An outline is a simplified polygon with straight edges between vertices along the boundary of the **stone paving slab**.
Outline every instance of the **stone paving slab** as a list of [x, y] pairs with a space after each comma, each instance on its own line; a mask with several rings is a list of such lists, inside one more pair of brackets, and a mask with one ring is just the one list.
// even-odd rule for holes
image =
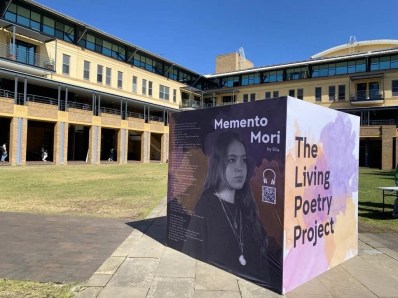
[[390, 258], [385, 260], [377, 266], [375, 261], [378, 256], [361, 256], [349, 260], [340, 265], [342, 267], [350, 274], [353, 276], [371, 292], [380, 297], [398, 297], [398, 280], [388, 274], [393, 270], [396, 270], [398, 263]]
[[223, 291], [236, 292], [240, 291], [237, 278], [233, 275], [225, 271], [213, 266], [203, 262], [197, 261], [196, 271], [195, 286], [195, 291], [216, 291], [219, 295]]
[[140, 258], [138, 257], [145, 258], [160, 258], [163, 254], [165, 250], [165, 246], [152, 238], [145, 235], [137, 242], [132, 245], [132, 249], [129, 253], [129, 257]]
[[127, 220], [81, 217], [41, 215], [7, 212], [0, 212], [0, 278], [46, 282], [85, 282], [114, 251], [133, 230], [130, 226], [126, 224]]
[[[347, 272], [342, 266], [338, 266], [328, 271], [327, 274], [323, 274], [317, 278], [326, 288], [329, 293], [334, 297], [376, 297], [373, 293], [368, 290], [361, 282], [352, 275]], [[337, 288], [336, 285], [340, 285]]]
[[[143, 298], [147, 297], [148, 289], [149, 288], [129, 287], [107, 287], [103, 289], [98, 296], [90, 297], [91, 298], [97, 297], [100, 298]], [[79, 298], [83, 298], [85, 296], [79, 296]]]
[[81, 298], [92, 298], [99, 297], [99, 296], [101, 292], [105, 292], [105, 290], [108, 290], [101, 287], [90, 287], [86, 289], [84, 290], [86, 291], [78, 293], [78, 296]]
[[119, 268], [108, 283], [106, 287], [126, 287], [149, 288], [155, 275], [156, 270], [160, 259], [140, 258], [127, 258]]
[[215, 298], [213, 297], [222, 298], [241, 298], [241, 296], [239, 292], [223, 291], [216, 291], [198, 290], [196, 288], [193, 297], [196, 298]]
[[263, 288], [252, 283], [248, 281], [238, 278], [238, 283], [242, 298], [252, 298], [263, 297], [267, 298], [282, 297], [284, 297], [272, 291], [265, 288]]
[[155, 277], [152, 283], [146, 298], [158, 298], [169, 297], [188, 298], [192, 297], [194, 293], [194, 278], [182, 278], [160, 277]]
[[375, 248], [383, 248], [381, 247], [389, 248], [394, 250], [398, 250], [398, 246], [397, 235], [396, 233], [377, 233], [379, 234], [371, 233], [367, 233], [367, 238], [371, 240], [367, 242], [371, 245], [370, 241], [374, 241], [372, 242], [375, 243]]
[[156, 276], [168, 277], [185, 278], [194, 278], [195, 276], [196, 264], [196, 260], [189, 256], [182, 254], [179, 252], [169, 248], [166, 248], [165, 252], [159, 262], [159, 264], [156, 272]]
[[94, 273], [86, 283], [86, 286], [91, 287], [105, 287], [109, 281], [113, 276], [112, 274], [108, 274]]
[[125, 258], [126, 257], [109, 257], [101, 266], [97, 271], [96, 273], [105, 274], [114, 274], [123, 262], [124, 262]]

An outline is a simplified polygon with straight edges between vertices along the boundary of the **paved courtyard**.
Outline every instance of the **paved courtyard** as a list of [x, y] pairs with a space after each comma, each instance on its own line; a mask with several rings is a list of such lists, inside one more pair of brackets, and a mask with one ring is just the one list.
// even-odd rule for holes
[[[165, 231], [166, 199], [151, 212], [147, 219], [133, 224], [134, 230], [125, 240], [90, 278], [76, 297], [97, 297], [101, 298], [120, 297], [140, 297], [144, 298], [155, 297], [192, 297], [196, 298], [211, 297], [241, 298], [258, 297], [281, 297], [280, 295], [237, 277], [164, 246]], [[398, 297], [398, 235], [393, 233], [376, 234], [370, 233], [359, 233], [359, 255], [349, 260], [286, 294], [286, 297]]]
[[31, 280], [43, 282], [85, 282], [125, 239], [133, 230], [125, 221], [118, 219], [107, 219], [83, 217], [53, 216], [17, 213], [0, 212], [0, 278], [23, 280]]
[[[164, 199], [151, 213], [146, 219], [134, 222], [118, 219], [108, 219], [60, 216], [53, 216], [0, 212], [0, 278], [41, 281], [42, 282], [79, 282], [82, 286], [76, 297], [144, 297], [199, 297], [281, 297], [275, 293], [178, 252], [165, 246], [166, 200]], [[287, 297], [398, 297], [398, 235], [394, 233], [363, 233], [359, 233], [359, 255], [336, 267], [286, 294]]]

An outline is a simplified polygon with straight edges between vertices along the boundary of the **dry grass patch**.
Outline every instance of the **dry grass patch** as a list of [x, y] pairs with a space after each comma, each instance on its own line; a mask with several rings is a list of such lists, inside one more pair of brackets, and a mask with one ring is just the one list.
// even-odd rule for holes
[[0, 279], [0, 297], [7, 298], [18, 298], [22, 297], [31, 298], [41, 298], [45, 297], [50, 298], [68, 298], [73, 297], [73, 284], [65, 284], [43, 283], [24, 281], [14, 281], [10, 280]]

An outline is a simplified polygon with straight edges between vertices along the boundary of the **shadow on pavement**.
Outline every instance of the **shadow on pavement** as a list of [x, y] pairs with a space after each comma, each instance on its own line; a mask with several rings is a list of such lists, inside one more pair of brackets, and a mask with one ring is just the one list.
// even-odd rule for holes
[[160, 217], [145, 219], [137, 221], [125, 223], [130, 227], [135, 229], [152, 238], [158, 242], [164, 245], [165, 245], [166, 222], [166, 216], [160, 216]]

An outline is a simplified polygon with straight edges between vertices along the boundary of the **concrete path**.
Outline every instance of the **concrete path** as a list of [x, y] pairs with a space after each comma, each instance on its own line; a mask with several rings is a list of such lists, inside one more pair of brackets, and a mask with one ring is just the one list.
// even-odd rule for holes
[[[127, 297], [143, 298], [162, 297], [191, 297], [198, 298], [219, 297], [223, 298], [256, 297], [281, 297], [280, 295], [239, 278], [205, 263], [198, 261], [179, 252], [164, 246], [166, 218], [166, 198], [151, 213], [147, 219], [133, 225], [135, 229], [114, 252], [85, 283], [81, 290], [75, 297], [81, 298], [92, 297], [106, 298], [116, 297], [120, 298]], [[359, 237], [359, 256], [349, 260], [288, 293], [285, 297], [398, 297], [398, 234], [369, 234], [361, 233]]]
[[0, 278], [20, 280], [30, 280], [44, 282], [84, 282], [92, 275], [133, 230], [125, 220], [83, 217], [59, 216], [42, 215], [6, 212], [0, 212]]

